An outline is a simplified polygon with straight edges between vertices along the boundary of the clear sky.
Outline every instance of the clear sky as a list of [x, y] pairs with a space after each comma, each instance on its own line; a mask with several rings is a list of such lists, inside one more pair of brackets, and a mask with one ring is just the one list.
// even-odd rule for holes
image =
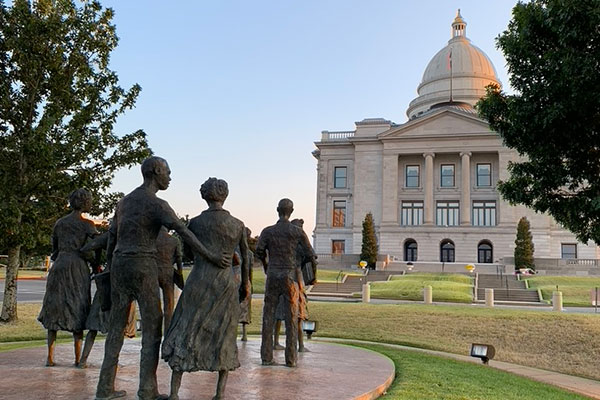
[[[172, 172], [172, 187], [158, 195], [168, 201], [178, 214], [195, 216], [207, 207], [197, 191], [203, 181], [212, 176], [224, 179], [229, 183], [230, 196], [224, 206], [256, 233], [277, 220], [276, 206], [279, 199], [289, 196], [295, 203], [294, 217], [304, 219], [306, 232], [311, 235], [315, 224], [316, 161], [311, 154], [322, 130], [353, 130], [355, 121], [379, 116], [400, 123], [407, 121], [406, 111], [429, 61], [450, 39], [450, 25], [459, 7], [467, 25], [467, 36], [490, 57], [503, 84], [507, 86], [507, 73], [502, 55], [495, 47], [495, 37], [506, 28], [516, 1], [502, 0], [453, 1], [449, 0], [399, 1], [310, 0], [296, 1], [204, 1], [110, 0], [102, 3], [114, 9], [119, 45], [113, 54], [111, 66], [118, 74], [123, 87], [138, 83], [143, 87], [136, 107], [120, 119], [116, 132], [124, 133], [143, 128], [155, 154], [168, 159]], [[127, 193], [141, 183], [139, 167], [118, 173], [112, 189]]]

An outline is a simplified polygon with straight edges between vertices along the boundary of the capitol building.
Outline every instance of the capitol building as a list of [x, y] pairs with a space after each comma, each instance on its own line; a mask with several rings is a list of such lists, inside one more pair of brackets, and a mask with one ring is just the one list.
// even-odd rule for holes
[[451, 25], [451, 37], [447, 45], [434, 55], [425, 70], [415, 98], [406, 110], [408, 121], [398, 124], [382, 118], [371, 118], [356, 122], [354, 131], [323, 131], [313, 153], [318, 162], [316, 217], [314, 244], [317, 254], [360, 254], [362, 241], [362, 223], [367, 213], [373, 213], [380, 254], [386, 254], [403, 261], [492, 263], [514, 255], [517, 222], [524, 216], [530, 220], [536, 258], [598, 258], [598, 247], [592, 242], [584, 245], [547, 215], [537, 213], [522, 206], [513, 206], [503, 200], [497, 190], [497, 181], [509, 179], [508, 163], [520, 159], [515, 151], [504, 146], [501, 137], [490, 129], [487, 123], [478, 116], [474, 106], [485, 93], [485, 86], [492, 83], [500, 85], [495, 68], [485, 53], [471, 42], [467, 36], [466, 24], [459, 12]]

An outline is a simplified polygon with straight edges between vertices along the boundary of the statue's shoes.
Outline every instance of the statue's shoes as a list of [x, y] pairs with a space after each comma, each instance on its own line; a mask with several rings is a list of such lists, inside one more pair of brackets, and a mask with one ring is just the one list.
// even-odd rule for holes
[[118, 390], [120, 391], [115, 391], [110, 394], [109, 396], [105, 397], [100, 397], [96, 396], [95, 399], [96, 400], [109, 400], [117, 398], [125, 397], [127, 394], [128, 393], [124, 390]]
[[273, 360], [269, 361], [262, 360], [262, 365], [265, 366], [270, 366], [275, 364]]

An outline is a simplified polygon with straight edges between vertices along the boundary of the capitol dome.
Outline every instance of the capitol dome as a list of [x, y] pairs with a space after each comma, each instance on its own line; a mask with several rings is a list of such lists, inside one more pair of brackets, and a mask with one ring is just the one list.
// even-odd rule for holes
[[452, 34], [447, 46], [443, 48], [432, 58], [424, 72], [422, 80], [417, 89], [418, 97], [411, 101], [407, 111], [409, 119], [415, 118], [437, 105], [445, 104], [458, 105], [471, 108], [485, 93], [485, 87], [491, 83], [501, 85], [494, 67], [487, 55], [480, 49], [472, 44], [466, 36], [466, 23], [458, 10], [457, 15], [452, 24]]

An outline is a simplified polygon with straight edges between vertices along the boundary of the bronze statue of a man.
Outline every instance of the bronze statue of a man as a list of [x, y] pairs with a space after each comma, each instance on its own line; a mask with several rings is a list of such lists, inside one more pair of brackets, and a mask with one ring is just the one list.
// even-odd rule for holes
[[261, 353], [262, 365], [273, 365], [273, 334], [275, 311], [280, 295], [284, 298], [284, 309], [286, 332], [286, 340], [285, 359], [287, 367], [295, 367], [297, 362], [297, 335], [299, 290], [297, 282], [298, 276], [296, 269], [297, 260], [296, 256], [299, 249], [305, 254], [310, 254], [313, 263], [315, 262], [314, 252], [306, 235], [302, 229], [292, 224], [289, 219], [293, 211], [293, 202], [289, 199], [285, 198], [279, 201], [277, 209], [280, 218], [277, 223], [264, 229], [261, 233], [256, 249], [256, 254], [262, 262], [267, 276], [266, 281], [264, 300]]
[[[182, 267], [183, 269], [182, 258], [182, 251], [179, 240], [168, 233], [167, 229], [163, 227], [160, 231], [156, 244], [157, 248], [157, 259], [159, 286], [162, 290], [164, 309], [163, 307], [164, 321], [163, 328], [165, 333], [170, 324], [174, 308], [174, 274], [177, 273], [183, 282]], [[173, 269], [173, 264], [177, 264], [177, 270]]]
[[190, 245], [194, 252], [211, 262], [224, 268], [231, 266], [231, 254], [211, 254], [182, 223], [166, 201], [155, 196], [158, 191], [167, 189], [171, 180], [169, 167], [166, 161], [159, 157], [150, 157], [142, 163], [143, 184], [119, 201], [109, 232], [108, 253], [112, 253], [110, 269], [112, 306], [108, 334], [105, 344], [105, 352], [96, 393], [96, 400], [111, 399], [126, 396], [125, 391], [115, 391], [114, 386], [119, 354], [123, 344], [123, 338], [129, 306], [133, 300], [137, 300], [140, 308], [142, 325], [142, 348], [141, 353], [138, 398], [142, 400], [166, 399], [167, 396], [158, 394], [156, 372], [159, 356], [162, 315], [160, 304], [158, 277], [158, 269], [156, 263], [156, 240], [162, 226], [175, 230], [186, 243]]

